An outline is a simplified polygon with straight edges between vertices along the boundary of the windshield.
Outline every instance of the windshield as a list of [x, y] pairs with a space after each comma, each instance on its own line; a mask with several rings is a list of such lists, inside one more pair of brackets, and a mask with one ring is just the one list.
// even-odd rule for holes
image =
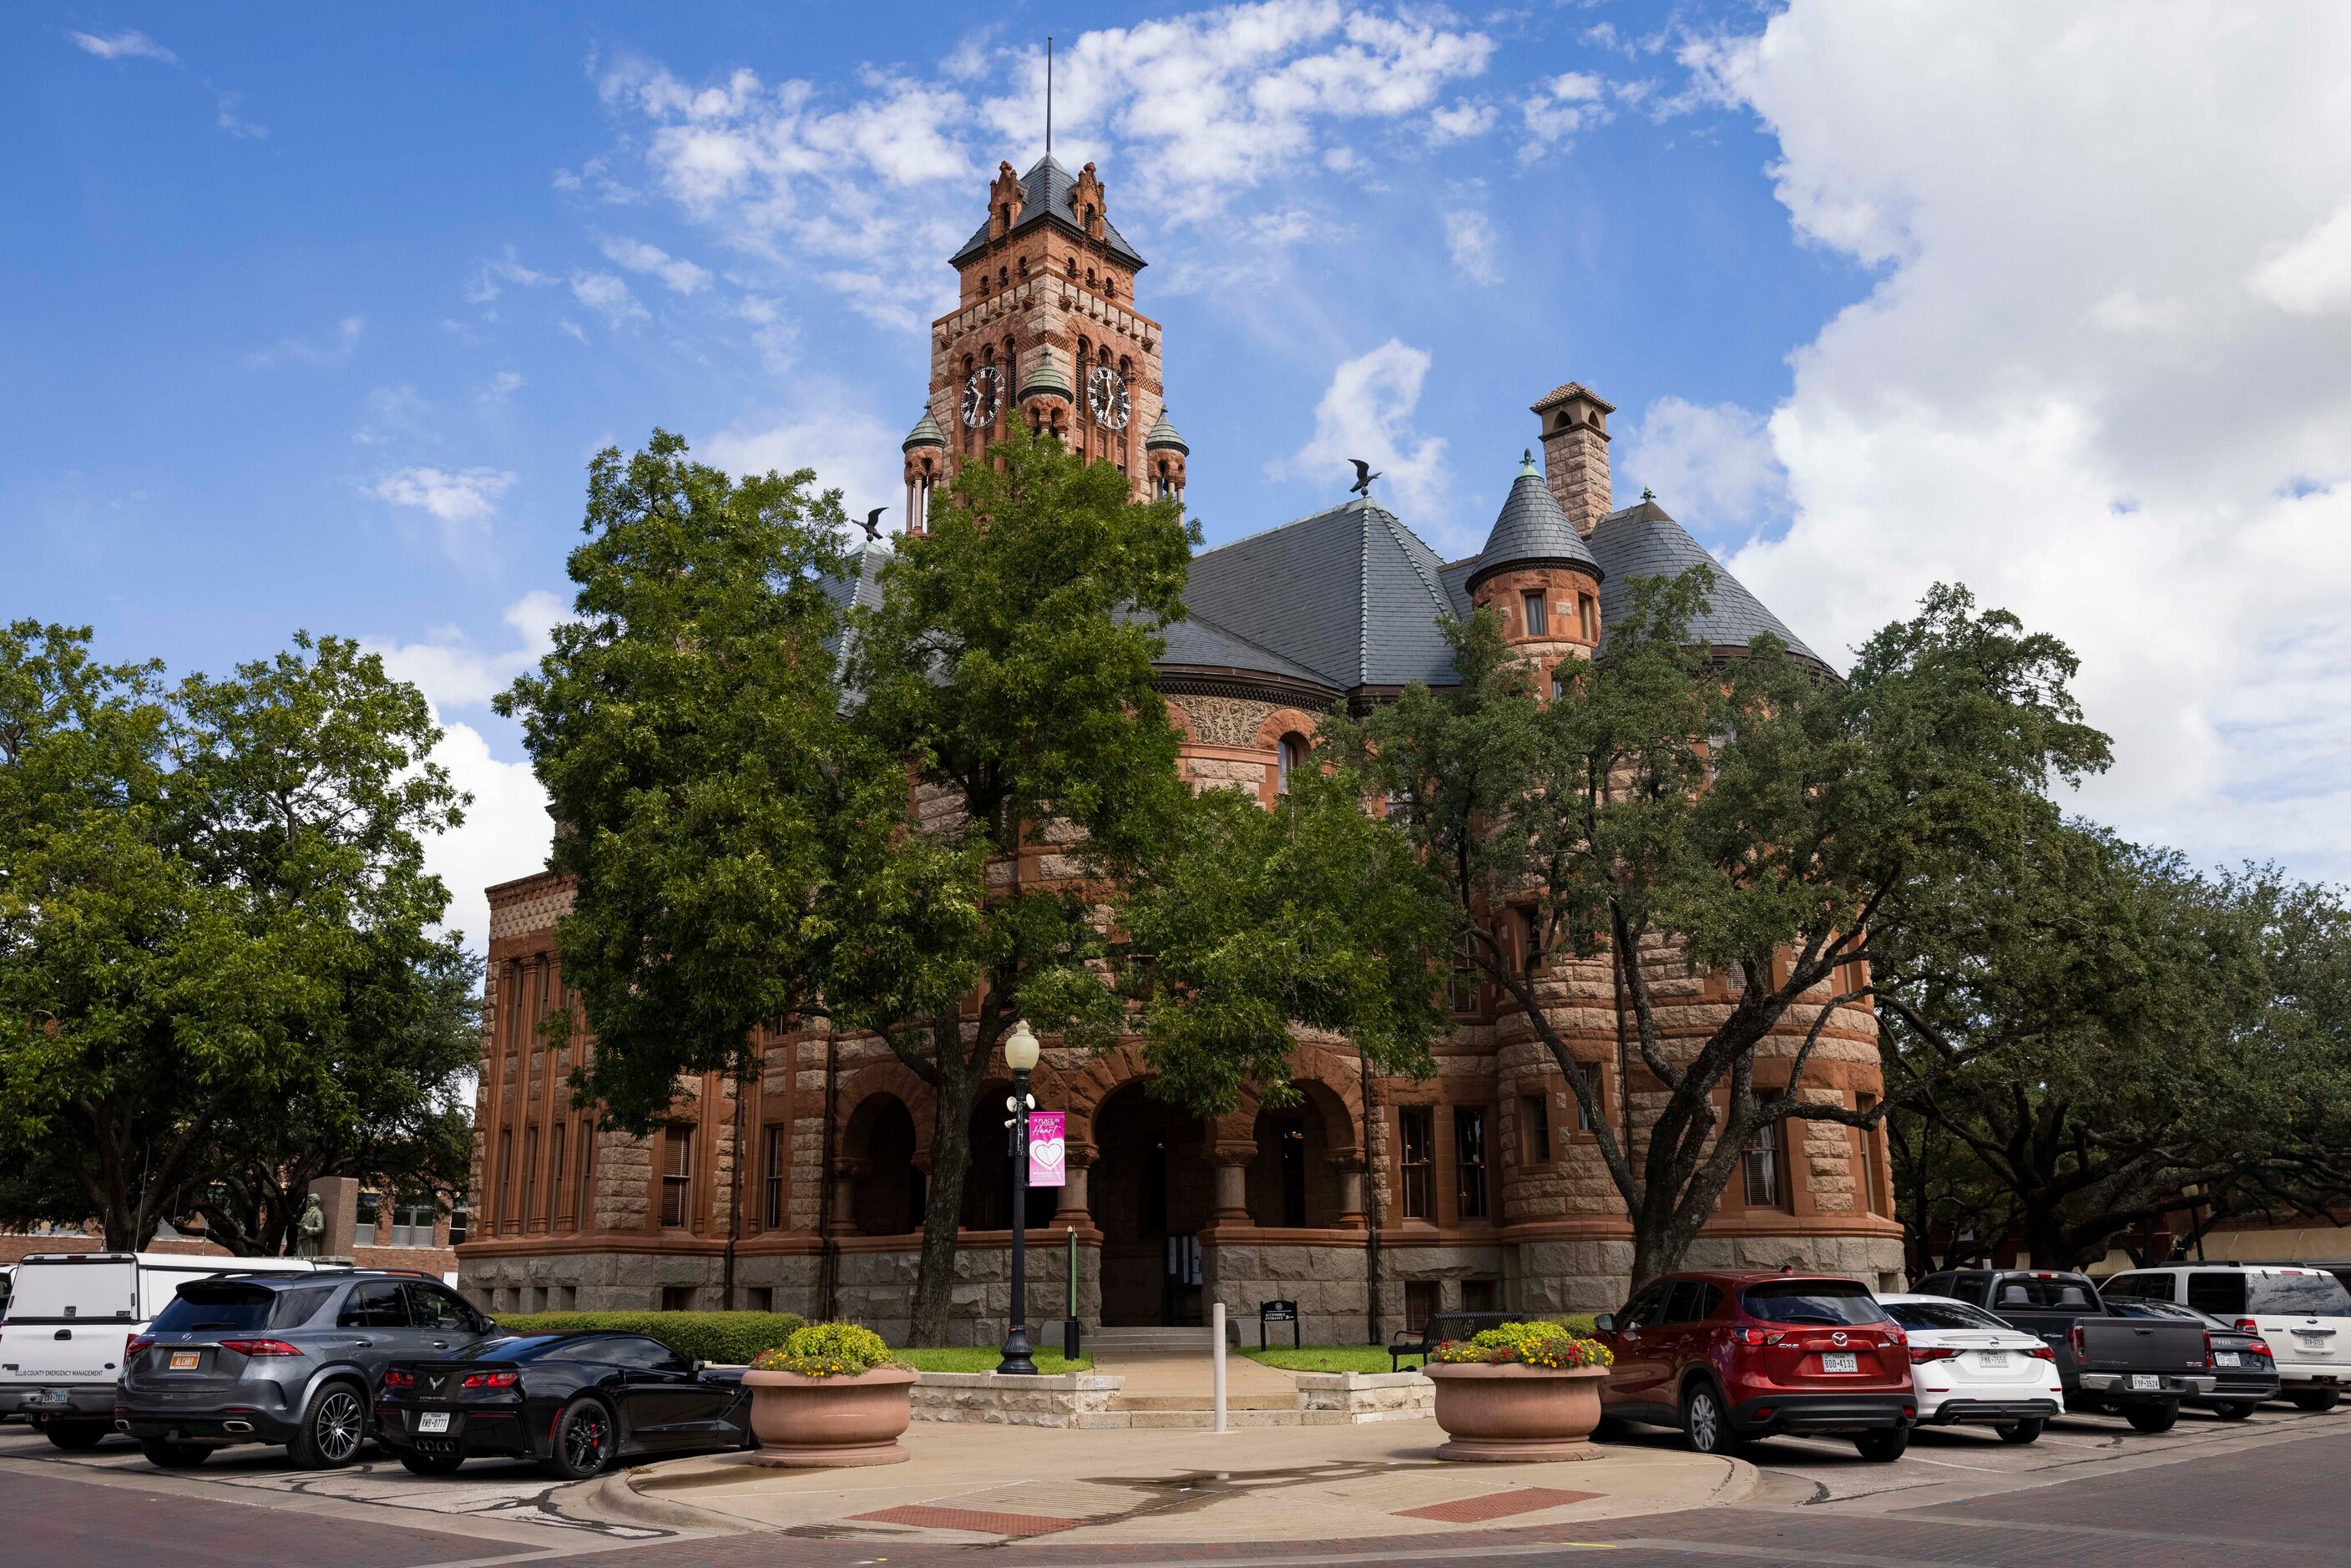
[[1996, 1312], [2005, 1309], [2095, 1310], [2093, 1289], [2085, 1277], [2075, 1275], [2031, 1276], [2009, 1275], [1999, 1278], [1993, 1292], [1992, 1308]]
[[1975, 1307], [1955, 1301], [1906, 1301], [1882, 1303], [1885, 1312], [1906, 1329], [1928, 1331], [1949, 1330], [2010, 1332], [2009, 1325]]
[[1857, 1282], [1838, 1281], [1776, 1281], [1749, 1287], [1741, 1297], [1747, 1313], [1764, 1322], [1790, 1324], [1848, 1325], [1883, 1322], [1887, 1315], [1866, 1288]]
[[2171, 1302], [2127, 1297], [2109, 1298], [2106, 1304], [2113, 1314], [2123, 1317], [2149, 1318], [2191, 1321], [2210, 1328], [2230, 1326], [2200, 1312]]
[[308, 1321], [332, 1291], [332, 1286], [277, 1291], [256, 1284], [207, 1283], [184, 1284], [155, 1319], [152, 1329], [158, 1333], [281, 1329], [298, 1326]]
[[2351, 1292], [2331, 1273], [2314, 1273], [2294, 1275], [2257, 1275], [2248, 1278], [2250, 1310], [2257, 1313], [2351, 1316]]

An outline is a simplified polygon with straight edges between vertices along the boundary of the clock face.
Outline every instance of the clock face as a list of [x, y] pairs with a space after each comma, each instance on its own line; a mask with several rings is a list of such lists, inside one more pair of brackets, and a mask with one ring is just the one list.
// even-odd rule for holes
[[982, 365], [977, 369], [967, 380], [961, 400], [961, 417], [967, 427], [977, 428], [994, 423], [1000, 398], [1001, 376], [994, 365]]
[[1115, 369], [1104, 364], [1092, 371], [1088, 379], [1088, 396], [1092, 413], [1098, 423], [1113, 430], [1123, 430], [1129, 423], [1131, 409], [1129, 394], [1123, 379]]

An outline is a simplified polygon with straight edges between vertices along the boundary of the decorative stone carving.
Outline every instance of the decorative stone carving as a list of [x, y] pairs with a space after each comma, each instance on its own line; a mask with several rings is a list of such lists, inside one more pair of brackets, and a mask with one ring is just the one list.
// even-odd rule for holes
[[1185, 711], [1191, 722], [1195, 736], [1203, 744], [1235, 747], [1254, 747], [1263, 720], [1276, 709], [1273, 704], [1245, 699], [1186, 695], [1171, 700]]

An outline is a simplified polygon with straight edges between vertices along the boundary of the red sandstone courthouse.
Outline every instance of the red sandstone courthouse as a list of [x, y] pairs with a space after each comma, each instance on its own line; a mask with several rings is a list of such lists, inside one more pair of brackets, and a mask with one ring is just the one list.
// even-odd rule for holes
[[[1076, 1236], [1080, 1315], [1097, 1327], [1199, 1322], [1211, 1300], [1242, 1314], [1274, 1298], [1299, 1301], [1309, 1343], [1364, 1339], [1375, 1267], [1380, 1322], [1393, 1329], [1440, 1309], [1598, 1310], [1620, 1301], [1630, 1263], [1629, 1228], [1573, 1100], [1522, 1017], [1465, 971], [1449, 996], [1456, 1024], [1428, 1082], [1368, 1077], [1343, 1040], [1310, 1041], [1295, 1061], [1303, 1103], [1202, 1121], [1149, 1098], [1134, 1045], [1101, 1056], [1049, 1048], [1035, 1080], [1040, 1105], [1068, 1110], [1068, 1186], [1031, 1203], [1031, 1322], [1062, 1315], [1064, 1236]], [[716, 1076], [682, 1085], [674, 1120], [649, 1141], [599, 1131], [562, 1090], [571, 1053], [538, 1044], [526, 1020], [569, 1002], [551, 939], [567, 889], [544, 873], [494, 887], [472, 1237], [458, 1251], [464, 1287], [490, 1310], [715, 1308], [731, 1240], [739, 1306], [860, 1318], [894, 1340], [905, 1333], [925, 1207], [950, 1201], [962, 1216], [956, 1336], [992, 1343], [1007, 1316], [1009, 1179], [997, 1088], [981, 1093], [963, 1191], [935, 1193], [925, 1179], [935, 1113], [929, 1091], [877, 1040], [808, 1034], [767, 1041], [764, 1076], [740, 1099]], [[1655, 501], [1612, 512], [1606, 402], [1572, 382], [1532, 404], [1543, 468], [1525, 465], [1479, 555], [1448, 563], [1369, 497], [1204, 552], [1192, 562], [1187, 620], [1168, 629], [1157, 682], [1183, 734], [1182, 768], [1196, 787], [1249, 789], [1270, 802], [1309, 752], [1321, 713], [1365, 710], [1417, 680], [1442, 686], [1454, 679], [1438, 617], [1491, 606], [1531, 658], [1589, 656], [1639, 579], [1711, 559]], [[984, 224], [952, 259], [962, 278], [957, 308], [934, 323], [928, 408], [904, 444], [907, 526], [918, 531], [952, 473], [1020, 420], [1128, 473], [1136, 494], [1183, 497], [1187, 448], [1165, 409], [1159, 325], [1134, 308], [1141, 258], [1109, 222], [1104, 189], [1091, 164], [1072, 176], [1049, 158], [1020, 177], [1002, 166]], [[1830, 1266], [1890, 1285], [1903, 1268], [1880, 1134], [1796, 1121], [1753, 1146], [1689, 1263]], [[1609, 957], [1546, 962], [1541, 994], [1620, 1115], [1643, 1120], [1654, 1086], [1631, 1052]], [[1882, 1092], [1873, 1015], [1859, 1006], [1829, 1028], [1807, 1073], [1813, 1095], [1865, 1108]], [[1718, 564], [1713, 609], [1696, 630], [1727, 654], [1767, 630], [1808, 661], [1815, 655]], [[1659, 989], [1684, 1034], [1702, 1034], [1731, 999], [1719, 977], [1690, 977], [1661, 955]], [[1812, 1020], [1793, 1013], [1758, 1061], [1766, 1085]], [[888, 545], [871, 543], [842, 595], [871, 601]], [[1046, 878], [1070, 872], [1050, 843], [1022, 852]]]

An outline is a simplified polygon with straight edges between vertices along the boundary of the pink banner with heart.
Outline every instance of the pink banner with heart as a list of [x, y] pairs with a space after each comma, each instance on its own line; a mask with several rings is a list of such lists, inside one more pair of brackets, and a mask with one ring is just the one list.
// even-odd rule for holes
[[1066, 1186], [1065, 1113], [1038, 1111], [1030, 1113], [1029, 1119], [1029, 1186], [1034, 1187]]

